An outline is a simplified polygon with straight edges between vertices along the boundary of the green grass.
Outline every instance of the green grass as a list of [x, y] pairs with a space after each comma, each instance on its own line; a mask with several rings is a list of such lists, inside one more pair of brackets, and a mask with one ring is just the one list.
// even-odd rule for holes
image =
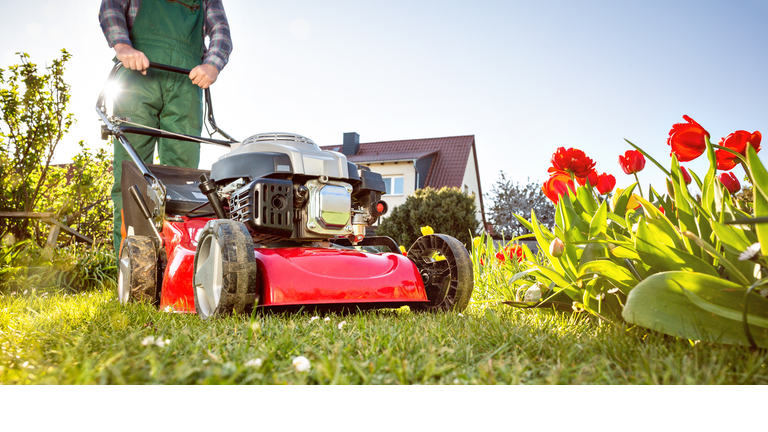
[[[518, 310], [502, 305], [491, 306], [492, 314], [473, 305], [461, 316], [454, 314], [424, 314], [395, 310], [323, 315], [313, 322], [309, 313], [257, 315], [251, 324], [249, 317], [231, 317], [203, 322], [194, 315], [164, 313], [144, 304], [121, 306], [110, 288], [77, 294], [0, 294], [0, 384], [114, 384], [133, 383], [194, 384], [198, 383], [289, 384], [751, 384], [768, 384], [768, 353], [743, 348], [690, 342], [649, 333], [639, 328], [598, 323], [584, 315]], [[305, 355], [312, 363], [309, 372], [297, 372], [292, 365], [292, 358]], [[170, 341], [166, 347], [141, 345], [147, 336]], [[256, 358], [263, 360], [260, 367], [245, 365]]]

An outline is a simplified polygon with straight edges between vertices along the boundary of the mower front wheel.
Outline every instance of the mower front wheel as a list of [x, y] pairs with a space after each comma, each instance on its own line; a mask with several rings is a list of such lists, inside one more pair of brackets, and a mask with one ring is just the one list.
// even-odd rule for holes
[[157, 302], [157, 255], [154, 242], [151, 238], [143, 236], [128, 236], [123, 242], [118, 265], [119, 270], [117, 285], [118, 300], [123, 304], [136, 301], [147, 301], [153, 304]]
[[407, 252], [407, 256], [417, 267], [422, 277], [429, 303], [413, 307], [417, 310], [462, 312], [467, 306], [472, 294], [474, 284], [472, 263], [468, 251], [458, 240], [450, 236], [442, 234], [434, 234], [421, 237], [415, 242]]
[[193, 268], [194, 298], [197, 315], [205, 321], [215, 315], [225, 315], [234, 311], [240, 314], [250, 314], [256, 302], [257, 266], [255, 259], [253, 242], [245, 226], [241, 223], [225, 219], [211, 220], [203, 228], [195, 255]]

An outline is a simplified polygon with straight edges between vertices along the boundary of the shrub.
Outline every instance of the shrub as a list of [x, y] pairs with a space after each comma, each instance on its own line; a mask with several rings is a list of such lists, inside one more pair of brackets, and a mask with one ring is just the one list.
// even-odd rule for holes
[[[98, 241], [111, 238], [109, 231], [111, 227], [111, 202], [109, 198], [112, 176], [108, 173], [111, 156], [103, 149], [91, 154], [80, 141], [81, 152], [68, 167], [58, 167], [51, 164], [56, 148], [76, 119], [67, 110], [70, 97], [70, 87], [63, 78], [66, 63], [72, 56], [62, 49], [62, 58], [53, 60], [44, 73], [39, 73], [37, 65], [30, 62], [27, 53], [20, 54], [21, 63], [0, 71], [0, 179], [0, 210], [19, 212], [55, 212], [67, 217], [66, 224], [77, 224], [74, 228]], [[48, 228], [37, 220], [1, 218], [0, 223], [0, 238], [8, 234], [17, 240], [32, 239], [41, 244], [47, 234]]]
[[376, 235], [388, 236], [407, 248], [415, 242], [421, 235], [420, 230], [421, 226], [431, 226], [435, 233], [447, 234], [456, 238], [467, 247], [480, 228], [480, 223], [476, 218], [475, 194], [466, 195], [457, 188], [450, 188], [444, 187], [438, 190], [429, 187], [422, 189], [416, 190], [414, 194], [408, 197], [405, 203], [391, 210], [389, 215], [381, 222]]

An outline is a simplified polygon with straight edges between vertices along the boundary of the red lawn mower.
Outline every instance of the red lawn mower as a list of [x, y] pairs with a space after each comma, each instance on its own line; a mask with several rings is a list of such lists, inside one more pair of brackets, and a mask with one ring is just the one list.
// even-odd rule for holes
[[[235, 312], [249, 315], [256, 307], [270, 310], [395, 308], [407, 305], [416, 310], [461, 311], [467, 307], [473, 288], [473, 271], [469, 255], [462, 243], [449, 235], [437, 234], [420, 237], [403, 256], [397, 244], [389, 237], [365, 236], [366, 230], [388, 211], [387, 204], [380, 199], [386, 188], [381, 175], [347, 161], [342, 153], [322, 150], [309, 138], [289, 133], [263, 133], [239, 142], [216, 127], [209, 89], [204, 90], [208, 126], [227, 140], [190, 136], [149, 128], [108, 114], [103, 90], [95, 108], [104, 123], [101, 138], [112, 136], [122, 144], [132, 160], [123, 162], [121, 183], [123, 194], [123, 240], [119, 256], [118, 297], [121, 303], [144, 300], [178, 312], [194, 312], [203, 319]], [[145, 164], [128, 141], [126, 134], [146, 135], [229, 147], [231, 151], [212, 164], [211, 171]], [[151, 68], [189, 75], [189, 70], [152, 63]], [[122, 63], [116, 63], [106, 84], [111, 83]]]

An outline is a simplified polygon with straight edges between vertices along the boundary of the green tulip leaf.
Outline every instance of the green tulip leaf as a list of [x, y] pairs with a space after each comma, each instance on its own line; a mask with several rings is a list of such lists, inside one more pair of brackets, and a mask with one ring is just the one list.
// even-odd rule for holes
[[609, 260], [597, 260], [582, 265], [579, 269], [579, 277], [583, 276], [593, 274], [606, 278], [624, 294], [628, 294], [639, 282], [630, 271]]
[[637, 185], [637, 183], [633, 183], [625, 189], [622, 192], [616, 200], [616, 202], [613, 213], [621, 217], [625, 217], [627, 211], [627, 207], [629, 200], [632, 195], [634, 189]]
[[589, 237], [592, 238], [597, 237], [601, 234], [605, 234], [607, 229], [607, 202], [603, 201], [595, 213], [591, 221], [589, 229]]
[[[747, 288], [715, 276], [686, 272], [667, 272], [653, 275], [636, 285], [628, 296], [622, 315], [627, 322], [680, 338], [749, 346], [748, 340], [743, 328], [742, 317], [744, 306], [744, 298]], [[758, 346], [768, 348], [768, 329], [766, 323], [768, 316], [768, 300], [754, 293], [750, 299], [748, 320], [751, 334]]]
[[750, 285], [751, 281], [747, 279], [741, 271], [730, 261], [713, 247], [705, 242], [694, 234], [687, 230], [684, 235], [694, 241], [697, 245], [705, 250], [716, 259], [717, 259], [720, 264], [724, 266], [733, 277], [738, 279], [734, 281], [745, 285]]
[[675, 271], [688, 270], [708, 274], [714, 276], [718, 276], [717, 271], [711, 265], [699, 258], [679, 249], [670, 247], [659, 241], [653, 233], [650, 226], [646, 224], [639, 223], [636, 238], [635, 249], [643, 262], [652, 268], [654, 272]]

